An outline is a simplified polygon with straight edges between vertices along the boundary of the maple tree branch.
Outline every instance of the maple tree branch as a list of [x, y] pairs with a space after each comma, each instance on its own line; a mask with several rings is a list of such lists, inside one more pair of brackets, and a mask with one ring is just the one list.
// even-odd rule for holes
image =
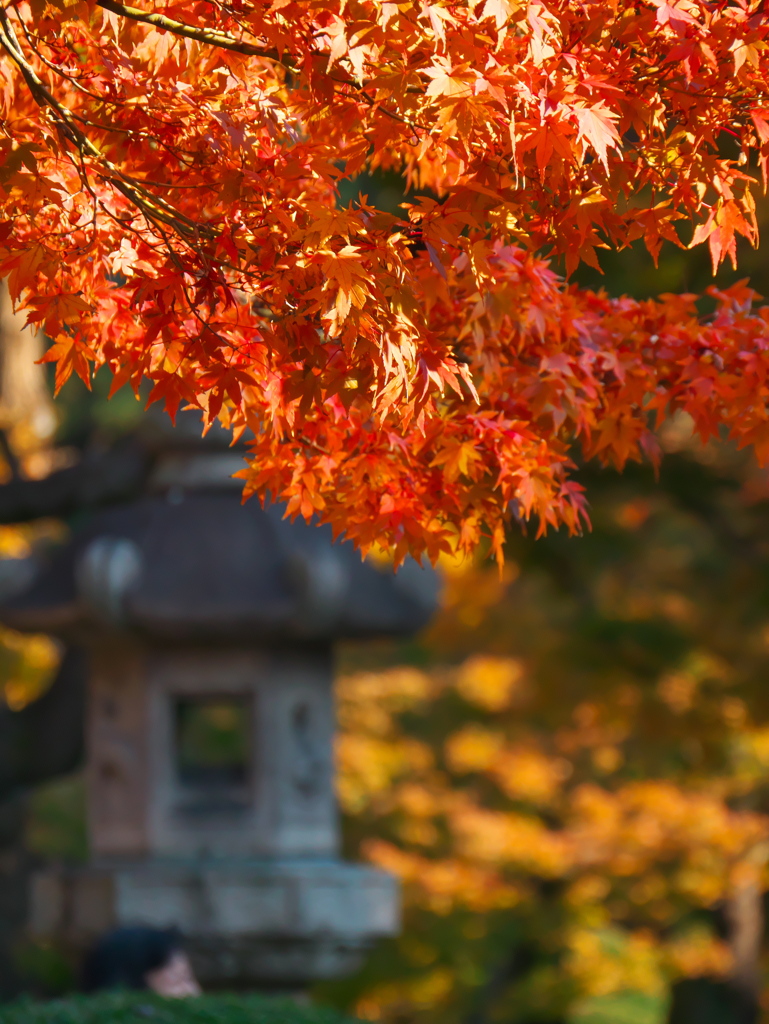
[[255, 56], [282, 62], [281, 58], [277, 51], [246, 42], [221, 31], [193, 26], [175, 20], [161, 14], [148, 12], [116, 2], [116, 0], [97, 0], [98, 6], [118, 15], [138, 22], [145, 23], [179, 36], [193, 39], [206, 44], [240, 53], [249, 56]]
[[[12, 8], [15, 12], [20, 23], [30, 48], [37, 58], [50, 70], [80, 92], [101, 104], [108, 105], [119, 108], [125, 107], [125, 103], [103, 95], [92, 92], [84, 87], [79, 79], [73, 75], [68, 73], [60, 66], [53, 63], [47, 59], [35, 44], [35, 39], [29, 29], [19, 11], [14, 0], [6, 5], [5, 10]], [[77, 118], [82, 122], [106, 130], [121, 132], [130, 132], [130, 130], [101, 125], [88, 121], [81, 117]], [[158, 119], [145, 110], [143, 115], [150, 120], [158, 122], [162, 127], [167, 127], [169, 123]], [[155, 135], [155, 141], [171, 153], [170, 147]], [[172, 152], [179, 160], [182, 150], [178, 149]]]
[[[221, 31], [193, 26], [172, 19], [164, 15], [128, 6], [113, 0], [97, 0], [98, 6], [118, 15], [141, 23], [145, 23], [179, 36], [193, 39], [206, 44], [250, 56], [255, 56], [285, 64], [286, 58], [281, 56], [276, 49], [270, 49], [246, 42]], [[413, 130], [428, 130], [423, 126], [417, 125], [380, 104], [376, 107], [389, 117], [406, 125]], [[365, 92], [365, 87], [352, 81], [342, 83], [352, 86], [364, 97], [369, 106], [374, 106], [376, 101]]]
[[[51, 62], [37, 47], [26, 23], [21, 15], [15, 2], [8, 5], [15, 11], [25, 37], [30, 48], [35, 55], [48, 69], [85, 95], [100, 102], [106, 103], [115, 102], [106, 99], [84, 88], [78, 79], [71, 75], [66, 73], [63, 68]], [[133, 129], [120, 128], [113, 125], [101, 124], [72, 113], [74, 117], [81, 123], [102, 130], [132, 135], [134, 133]]]
[[82, 158], [86, 154], [106, 168], [111, 173], [104, 177], [148, 218], [154, 222], [160, 221], [168, 225], [184, 237], [214, 237], [215, 233], [204, 225], [197, 224], [164, 200], [143, 187], [142, 183], [124, 174], [102, 154], [94, 144], [76, 125], [77, 117], [53, 96], [26, 59], [5, 11], [0, 9], [0, 44], [18, 67], [37, 103], [53, 112], [66, 138], [76, 147]]

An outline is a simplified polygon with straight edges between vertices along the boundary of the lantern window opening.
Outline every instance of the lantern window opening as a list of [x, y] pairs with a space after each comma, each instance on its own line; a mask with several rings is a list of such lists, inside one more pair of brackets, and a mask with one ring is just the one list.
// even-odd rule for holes
[[177, 783], [185, 794], [204, 796], [245, 796], [250, 785], [252, 770], [252, 700], [245, 696], [177, 696], [173, 705], [175, 769]]

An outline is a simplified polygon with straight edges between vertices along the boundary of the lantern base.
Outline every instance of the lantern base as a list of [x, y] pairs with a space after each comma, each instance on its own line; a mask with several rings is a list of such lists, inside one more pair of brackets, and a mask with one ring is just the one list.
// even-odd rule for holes
[[180, 928], [199, 980], [207, 986], [251, 986], [286, 989], [352, 973], [376, 938], [397, 934], [399, 924], [398, 885], [394, 877], [376, 868], [331, 861], [148, 861], [43, 871], [32, 880], [30, 930], [34, 937], [51, 939], [82, 948], [109, 929], [129, 924]]

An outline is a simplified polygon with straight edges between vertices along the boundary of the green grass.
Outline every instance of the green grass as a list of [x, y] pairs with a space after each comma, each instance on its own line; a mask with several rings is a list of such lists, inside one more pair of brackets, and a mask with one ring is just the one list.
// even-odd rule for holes
[[325, 1008], [299, 1005], [291, 1000], [249, 995], [210, 995], [192, 999], [165, 999], [146, 992], [126, 992], [74, 997], [43, 1002], [24, 999], [0, 1006], [0, 1024], [351, 1024], [338, 1014]]

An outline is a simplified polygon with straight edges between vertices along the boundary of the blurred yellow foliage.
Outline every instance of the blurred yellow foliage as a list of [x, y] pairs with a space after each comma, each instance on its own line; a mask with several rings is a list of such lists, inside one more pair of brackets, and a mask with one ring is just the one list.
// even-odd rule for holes
[[[556, 977], [549, 967], [533, 974], [527, 999], [536, 1001], [547, 988], [568, 978], [582, 1000], [631, 990], [661, 996], [670, 978], [681, 974], [724, 973], [731, 965], [727, 947], [706, 928], [675, 929], [682, 907], [711, 907], [734, 891], [741, 867], [759, 871], [755, 854], [769, 839], [769, 817], [729, 806], [739, 772], [755, 777], [769, 765], [769, 729], [740, 732], [735, 778], [684, 787], [667, 778], [623, 780], [621, 774], [639, 703], [637, 688], [622, 682], [608, 700], [581, 701], [572, 709], [570, 726], [554, 731], [540, 729], [517, 711], [515, 700], [526, 674], [518, 660], [475, 655], [453, 668], [442, 666], [430, 672], [409, 668], [351, 674], [339, 680], [339, 795], [344, 811], [366, 823], [369, 836], [383, 828], [387, 835], [362, 842], [363, 856], [401, 877], [408, 907], [447, 919], [454, 913], [497, 914], [537, 907], [537, 886], [547, 881], [563, 885], [562, 967]], [[354, 1009], [361, 1018], [397, 1020], [425, 1012], [434, 1019], [457, 986], [459, 976], [432, 964], [437, 952], [428, 942], [418, 957], [408, 954], [417, 976], [367, 989]], [[661, 699], [676, 716], [681, 712], [679, 692], [669, 680], [677, 678], [729, 686], [729, 674], [717, 660], [696, 655], [657, 687]], [[458, 696], [490, 717], [475, 721], [452, 720], [443, 710]], [[403, 728], [402, 715], [421, 715], [431, 738], [420, 738]], [[616, 923], [635, 920], [632, 929]]]
[[52, 680], [60, 659], [60, 652], [57, 646], [48, 636], [21, 634], [0, 626], [0, 661], [6, 660], [3, 689], [5, 701], [12, 710], [19, 710], [42, 695]]
[[470, 703], [489, 711], [500, 711], [510, 706], [521, 691], [524, 678], [524, 670], [521, 662], [515, 659], [484, 656], [474, 656], [463, 663], [457, 674], [456, 687], [460, 695]]
[[0, 558], [25, 558], [31, 554], [31, 546], [29, 532], [23, 528], [16, 526], [0, 525]]
[[364, 1020], [379, 1020], [386, 1017], [398, 1019], [415, 1008], [438, 1008], [450, 998], [454, 985], [453, 973], [445, 968], [437, 968], [420, 974], [415, 978], [394, 983], [378, 985], [363, 999], [358, 1002], [356, 1009], [357, 1016]]
[[549, 757], [535, 747], [527, 748], [523, 745], [516, 747], [507, 747], [498, 758], [493, 768], [493, 775], [501, 790], [511, 799], [527, 801], [533, 804], [544, 805], [554, 802], [564, 781], [572, 774], [573, 767], [566, 759]]
[[460, 904], [477, 913], [516, 906], [522, 898], [522, 888], [506, 879], [496, 867], [473, 863], [458, 857], [436, 858], [407, 851], [393, 844], [378, 840], [371, 840], [364, 845], [364, 852], [371, 861], [399, 876], [407, 888], [410, 900], [439, 914], [448, 914]]
[[567, 936], [567, 953], [568, 970], [581, 984], [582, 991], [589, 996], [601, 996], [625, 990], [659, 993], [665, 989], [665, 978], [661, 950], [653, 935], [647, 931], [622, 932], [617, 929], [592, 930], [576, 928]]
[[[49, 636], [23, 634], [0, 625], [0, 683], [5, 701], [12, 710], [19, 710], [42, 695], [52, 680], [60, 659], [60, 648]], [[32, 554], [35, 544], [49, 543], [60, 538], [64, 532], [62, 525], [52, 520], [39, 520], [31, 524], [0, 525], [0, 560], [28, 558]]]
[[694, 977], [712, 974], [717, 976], [725, 974], [731, 966], [732, 956], [725, 943], [712, 935], [706, 928], [696, 926], [686, 930], [667, 945], [666, 953], [670, 964], [677, 974]]
[[448, 763], [453, 770], [460, 774], [471, 772], [487, 771], [497, 762], [498, 757], [504, 746], [504, 736], [498, 731], [489, 730], [478, 725], [467, 725], [448, 738], [445, 749]]

